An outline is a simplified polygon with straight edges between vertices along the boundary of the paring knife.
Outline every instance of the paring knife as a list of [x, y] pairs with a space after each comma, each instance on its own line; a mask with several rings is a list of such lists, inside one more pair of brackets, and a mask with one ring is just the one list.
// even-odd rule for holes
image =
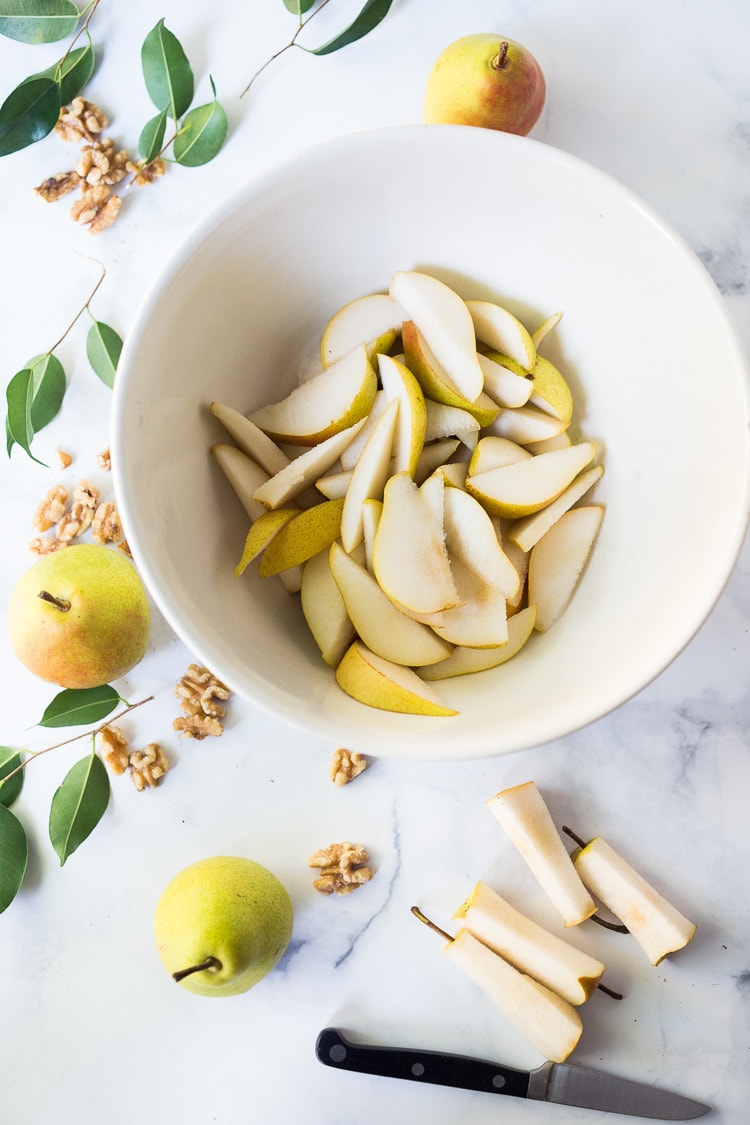
[[693, 1120], [711, 1111], [709, 1106], [661, 1089], [567, 1063], [547, 1063], [529, 1073], [493, 1062], [440, 1052], [367, 1045], [350, 1042], [337, 1027], [321, 1030], [316, 1042], [316, 1056], [325, 1065], [339, 1069], [505, 1095], [645, 1118], [673, 1121]]

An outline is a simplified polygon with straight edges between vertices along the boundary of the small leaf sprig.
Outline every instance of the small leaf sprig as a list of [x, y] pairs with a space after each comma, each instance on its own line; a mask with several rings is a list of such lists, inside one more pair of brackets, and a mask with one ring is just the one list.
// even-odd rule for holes
[[333, 53], [363, 38], [384, 20], [392, 5], [393, 0], [367, 0], [355, 19], [340, 33], [317, 48], [310, 48], [299, 42], [299, 37], [310, 21], [328, 5], [331, 0], [283, 0], [285, 7], [298, 18], [298, 26], [292, 38], [268, 59], [254, 74], [240, 95], [241, 98], [245, 96], [261, 73], [270, 65], [289, 50], [295, 47], [313, 55], [322, 56]]
[[[91, 740], [91, 751], [69, 769], [52, 798], [49, 821], [49, 838], [62, 866], [99, 824], [109, 803], [110, 783], [106, 768], [96, 752], [96, 737], [105, 727], [152, 700], [153, 695], [131, 704], [110, 685], [87, 689], [65, 689], [57, 694], [46, 709], [38, 725], [47, 728], [67, 727], [97, 723], [97, 727], [22, 757], [22, 752], [8, 747], [0, 747], [0, 913], [7, 909], [22, 885], [28, 862], [28, 837], [21, 821], [11, 809], [22, 790], [26, 767], [31, 761], [54, 750], [86, 738]], [[101, 723], [121, 703], [126, 706], [116, 715]]]
[[90, 294], [58, 340], [45, 353], [32, 357], [11, 379], [6, 388], [6, 450], [9, 457], [15, 444], [23, 449], [30, 458], [40, 464], [44, 464], [30, 451], [34, 436], [54, 419], [60, 410], [67, 387], [66, 375], [62, 364], [54, 353], [67, 337], [81, 316], [87, 311], [92, 321], [87, 337], [87, 355], [94, 371], [106, 386], [112, 388], [123, 343], [118, 333], [109, 325], [96, 319], [91, 311], [91, 304], [104, 279], [106, 272], [103, 268], [101, 274]]

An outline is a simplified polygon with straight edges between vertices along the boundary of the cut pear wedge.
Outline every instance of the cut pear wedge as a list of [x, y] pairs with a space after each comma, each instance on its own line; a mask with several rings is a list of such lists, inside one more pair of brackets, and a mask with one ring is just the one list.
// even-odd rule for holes
[[536, 630], [544, 633], [557, 622], [567, 607], [579, 583], [599, 532], [604, 514], [603, 506], [593, 505], [571, 509], [564, 513], [539, 540], [530, 552], [528, 578], [528, 596], [537, 606]]
[[298, 508], [288, 509], [264, 510], [260, 516], [252, 524], [246, 537], [241, 558], [234, 571], [235, 577], [241, 576], [251, 562], [262, 553], [275, 536], [279, 533], [284, 526], [301, 513]]
[[356, 700], [381, 710], [425, 716], [446, 717], [458, 714], [457, 710], [447, 707], [430, 688], [412, 669], [386, 660], [371, 651], [360, 641], [353, 641], [336, 669], [336, 680], [342, 690]]
[[697, 927], [659, 893], [601, 837], [596, 837], [572, 855], [576, 870], [587, 887], [624, 924], [655, 966], [671, 953], [675, 952], [687, 945], [694, 935]]
[[374, 498], [367, 498], [362, 504], [363, 545], [364, 549], [364, 564], [370, 573], [374, 572], [372, 562], [375, 536], [383, 507], [382, 501]]
[[531, 374], [533, 390], [530, 399], [530, 404], [547, 413], [562, 420], [567, 425], [571, 422], [573, 411], [573, 398], [568, 384], [557, 367], [544, 357], [537, 356]]
[[250, 420], [270, 437], [285, 444], [313, 446], [346, 429], [367, 416], [372, 406], [377, 389], [377, 377], [364, 346], [360, 345], [319, 374], [299, 385], [280, 401], [262, 408], [251, 415]]
[[374, 576], [358, 563], [335, 541], [330, 548], [329, 560], [331, 571], [340, 591], [349, 616], [359, 637], [365, 646], [378, 655], [396, 664], [409, 666], [434, 664], [451, 654], [452, 647], [435, 635], [432, 630], [400, 612], [383, 592]]
[[316, 481], [315, 486], [322, 495], [328, 499], [335, 499], [344, 498], [351, 482], [353, 470], [341, 470], [327, 474]]
[[530, 334], [522, 322], [506, 309], [490, 301], [478, 300], [466, 300], [466, 305], [472, 318], [476, 338], [498, 352], [508, 356], [527, 371], [531, 369], [536, 358], [536, 349]]
[[596, 906], [575, 868], [542, 795], [533, 780], [501, 791], [487, 801], [487, 806], [502, 826], [537, 880], [563, 918], [566, 926], [576, 926], [596, 912]]
[[478, 353], [478, 360], [484, 376], [484, 392], [500, 406], [506, 408], [518, 408], [527, 404], [533, 391], [533, 381], [524, 373], [519, 373], [499, 362], [489, 354]]
[[356, 633], [330, 569], [328, 551], [323, 551], [308, 560], [302, 569], [301, 586], [301, 607], [308, 626], [326, 664], [332, 667], [337, 667], [349, 646], [355, 640]]
[[362, 507], [365, 500], [372, 499], [381, 500], [390, 470], [394, 440], [400, 407], [400, 399], [393, 399], [387, 406], [376, 425], [352, 472], [352, 477], [345, 497], [341, 529], [341, 535], [344, 548], [350, 552], [363, 540], [363, 522]]
[[572, 443], [568, 430], [564, 430], [559, 433], [549, 438], [543, 439], [539, 441], [527, 443], [524, 447], [534, 455], [569, 447]]
[[420, 383], [426, 399], [463, 409], [473, 416], [481, 426], [486, 426], [498, 416], [501, 408], [482, 390], [473, 400], [469, 399], [453, 381], [449, 374], [433, 353], [427, 342], [413, 321], [405, 321], [402, 327], [402, 338], [404, 346], [406, 364]]
[[436, 664], [416, 668], [417, 673], [428, 682], [441, 680], [494, 668], [504, 663], [516, 655], [533, 633], [536, 613], [536, 607], [530, 605], [507, 619], [508, 642], [502, 645], [484, 648], [460, 646], [455, 647], [450, 656]]
[[480, 426], [476, 418], [469, 412], [462, 408], [432, 401], [428, 399], [425, 403], [426, 407], [426, 418], [425, 441], [430, 442], [471, 432], [478, 433]]
[[483, 376], [477, 360], [475, 334], [472, 319], [466, 304], [454, 290], [435, 277], [415, 271], [397, 271], [392, 277], [389, 294], [402, 306], [406, 314], [405, 319], [412, 321], [420, 331], [431, 351], [460, 394], [470, 401], [474, 401], [483, 390]]
[[289, 463], [289, 459], [272, 439], [268, 436], [248, 418], [232, 407], [213, 401], [211, 405], [211, 412], [222, 424], [240, 449], [250, 457], [271, 476], [282, 469]]
[[472, 454], [469, 464], [469, 473], [474, 476], [521, 461], [528, 460], [532, 457], [532, 453], [522, 446], [508, 438], [488, 435], [480, 438]]
[[364, 342], [371, 359], [376, 354], [389, 351], [401, 329], [401, 325], [405, 317], [403, 309], [387, 293], [376, 293], [357, 298], [343, 306], [330, 320], [322, 334], [320, 352], [323, 365], [328, 367]]
[[443, 508], [443, 518], [448, 553], [451, 560], [458, 560], [475, 573], [487, 585], [497, 588], [504, 598], [513, 598], [518, 590], [519, 580], [517, 571], [505, 554], [499, 541], [492, 520], [480, 503], [468, 493], [456, 488], [449, 488], [444, 491]]
[[492, 514], [514, 518], [532, 514], [553, 501], [569, 486], [581, 470], [592, 461], [596, 453], [596, 445], [592, 442], [584, 442], [562, 449], [543, 454], [476, 475], [470, 473], [466, 480], [466, 487]]
[[527, 974], [575, 1007], [587, 1001], [597, 987], [605, 971], [603, 963], [542, 927], [519, 911], [483, 882], [479, 880], [468, 899], [454, 915], [476, 938], [519, 970]]
[[461, 604], [433, 614], [420, 614], [417, 619], [431, 626], [440, 637], [454, 645], [465, 647], [494, 648], [508, 643], [507, 606], [505, 597], [499, 588], [485, 582], [470, 568], [458, 560], [453, 560], [451, 566]]
[[513, 1025], [548, 1061], [562, 1062], [569, 1056], [579, 1041], [582, 1031], [582, 1021], [576, 1008], [528, 975], [521, 972], [480, 941], [467, 929], [462, 929], [444, 948], [444, 955], [471, 979], [505, 1015]]
[[559, 324], [562, 319], [563, 313], [559, 311], [548, 316], [531, 334], [532, 340], [537, 350], [544, 339]]
[[334, 435], [303, 453], [292, 461], [284, 468], [269, 478], [254, 491], [253, 498], [269, 508], [276, 508], [286, 505], [288, 501], [302, 493], [310, 487], [338, 461], [342, 453], [364, 425], [364, 420], [360, 420], [349, 428]]
[[535, 407], [529, 405], [510, 410], [502, 410], [496, 419], [487, 428], [487, 433], [506, 438], [523, 445], [548, 439], [557, 435], [567, 428], [568, 423], [562, 419]]
[[424, 444], [414, 475], [416, 483], [421, 484], [435, 471], [445, 466], [459, 447], [460, 441], [456, 438], [443, 438]]
[[380, 379], [387, 403], [397, 399], [399, 407], [393, 442], [391, 472], [406, 471], [414, 475], [425, 440], [427, 415], [424, 395], [416, 378], [402, 362], [387, 355], [379, 355], [378, 362]]
[[268, 577], [302, 564], [315, 555], [328, 548], [340, 534], [341, 520], [344, 504], [344, 499], [326, 500], [309, 509], [298, 513], [281, 527], [268, 543], [260, 559], [258, 573], [261, 578]]
[[515, 521], [508, 531], [508, 538], [524, 552], [528, 552], [554, 524], [557, 520], [591, 489], [604, 474], [603, 466], [597, 465], [579, 475], [558, 498], [537, 513]]
[[387, 400], [384, 392], [381, 388], [376, 394], [372, 407], [361, 430], [342, 453], [341, 458], [341, 466], [344, 471], [353, 469], [374, 428], [387, 405]]

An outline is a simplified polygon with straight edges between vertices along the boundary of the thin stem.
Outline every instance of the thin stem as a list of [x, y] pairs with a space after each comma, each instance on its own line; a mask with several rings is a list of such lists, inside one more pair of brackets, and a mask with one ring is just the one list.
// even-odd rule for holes
[[173, 979], [178, 982], [190, 975], [197, 972], [208, 970], [219, 970], [223, 967], [221, 961], [215, 957], [209, 956], [201, 963], [179, 971], [172, 973]]
[[[609, 921], [594, 913], [589, 919], [602, 927], [615, 932], [628, 934], [630, 932], [628, 928], [622, 924]], [[584, 848], [588, 845], [580, 836], [567, 826], [563, 824], [562, 832], [569, 836], [580, 848]]]
[[448, 942], [452, 942], [454, 938], [426, 916], [423, 913], [418, 906], [411, 906], [411, 913], [416, 917], [430, 929]]
[[501, 42], [498, 54], [493, 60], [492, 65], [493, 69], [502, 70], [508, 65], [507, 60], [509, 45], [507, 41]]
[[329, 0], [324, 0], [320, 5], [307, 15], [305, 19], [301, 19], [298, 27], [295, 33], [288, 43], [273, 54], [254, 74], [245, 88], [240, 94], [240, 98], [243, 98], [263, 71], [272, 63], [291, 48], [297, 45], [297, 39], [302, 31], [312, 18], [321, 12], [329, 2]]
[[[88, 26], [101, 0], [94, 0], [89, 8], [88, 13], [83, 23], [74, 36], [72, 40], [59, 63], [60, 68], [62, 68], [67, 58], [73, 49], [77, 41], [84, 33], [88, 33]], [[89, 43], [91, 41], [89, 36]]]
[[569, 836], [578, 846], [582, 848], [586, 847], [586, 842], [571, 829], [567, 825], [562, 825], [562, 832]]
[[65, 330], [62, 335], [50, 349], [45, 354], [45, 358], [53, 353], [65, 339], [72, 329], [78, 320], [89, 307], [95, 295], [102, 283], [106, 274], [106, 268], [101, 266], [101, 274], [97, 282], [84, 305], [81, 308]]
[[65, 599], [58, 598], [45, 590], [39, 592], [38, 597], [42, 600], [52, 605], [61, 612], [68, 612], [71, 607], [71, 603]]
[[614, 990], [603, 984], [599, 983], [597, 988], [610, 997], [617, 1000], [621, 1000], [624, 998], [622, 994]]
[[88, 730], [70, 738], [38, 751], [32, 752], [16, 767], [2, 779], [3, 783], [7, 782], [12, 777], [26, 767], [29, 762], [53, 750], [61, 748], [72, 743], [88, 737], [94, 738], [105, 728], [146, 703], [153, 700], [155, 696], [151, 695], [136, 703], [127, 705], [124, 709], [115, 716], [107, 718], [107, 720], [92, 730]]

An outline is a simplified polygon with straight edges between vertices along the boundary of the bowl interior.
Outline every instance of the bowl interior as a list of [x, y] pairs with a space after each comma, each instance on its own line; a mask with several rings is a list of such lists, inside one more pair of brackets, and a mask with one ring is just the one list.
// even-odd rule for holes
[[[375, 754], [469, 757], [520, 749], [566, 734], [605, 714], [645, 686], [688, 642], [713, 606], [737, 559], [748, 517], [748, 405], [746, 364], [712, 280], [679, 238], [622, 186], [575, 158], [528, 139], [463, 127], [414, 126], [353, 135], [319, 146], [250, 184], [224, 204], [189, 238], [148, 295], [123, 350], [113, 405], [113, 461], [118, 501], [137, 565], [163, 614], [195, 655], [248, 700], [332, 742]], [[598, 442], [606, 472], [594, 495], [607, 509], [597, 548], [568, 612], [548, 634], [534, 637], [516, 658], [496, 670], [440, 683], [440, 692], [461, 714], [453, 719], [426, 719], [371, 710], [342, 694], [308, 633], [299, 605], [276, 581], [233, 577], [248, 521], [208, 450], [227, 435], [208, 411], [212, 398], [246, 411], [284, 395], [296, 382], [299, 358], [313, 347], [328, 318], [349, 299], [386, 288], [395, 269], [423, 269], [447, 281], [465, 297], [488, 297], [506, 304], [532, 328], [549, 314], [562, 309], [563, 320], [543, 350], [566, 372], [575, 395], [577, 431]]]

